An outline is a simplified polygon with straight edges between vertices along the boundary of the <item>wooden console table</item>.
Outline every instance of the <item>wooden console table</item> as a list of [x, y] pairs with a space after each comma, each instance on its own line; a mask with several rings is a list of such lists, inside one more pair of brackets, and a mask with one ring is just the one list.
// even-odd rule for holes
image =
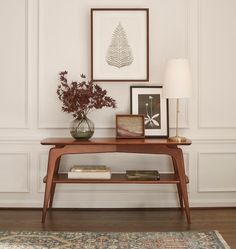
[[[185, 210], [187, 221], [190, 225], [190, 213], [187, 189], [188, 178], [186, 177], [183, 156], [182, 150], [177, 145], [190, 145], [192, 141], [188, 140], [180, 143], [174, 142], [170, 142], [166, 139], [127, 139], [105, 138], [96, 138], [85, 141], [74, 140], [73, 138], [48, 138], [41, 141], [41, 145], [53, 145], [54, 147], [50, 149], [48, 161], [47, 175], [44, 179], [45, 185], [44, 203], [42, 215], [42, 223], [44, 223], [46, 217], [47, 209], [52, 207], [53, 200], [55, 189], [57, 183], [84, 183], [91, 184], [95, 183], [110, 184], [114, 183], [117, 184], [176, 184], [178, 192], [180, 206], [182, 210]], [[112, 174], [111, 179], [68, 179], [67, 174], [58, 174], [61, 155], [70, 154], [101, 153], [115, 152], [137, 153], [150, 154], [165, 154], [171, 156], [173, 164], [174, 172], [173, 174], [160, 174], [160, 180], [156, 181], [143, 181], [127, 180], [125, 174]]]

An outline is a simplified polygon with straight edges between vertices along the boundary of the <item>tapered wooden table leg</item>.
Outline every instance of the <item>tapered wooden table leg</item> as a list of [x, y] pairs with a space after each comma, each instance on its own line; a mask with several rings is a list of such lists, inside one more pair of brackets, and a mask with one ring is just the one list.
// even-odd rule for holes
[[[55, 182], [52, 182], [51, 192], [50, 194], [49, 209], [53, 208], [52, 207], [54, 196], [55, 192], [56, 184]], [[58, 174], [59, 167], [60, 163], [60, 157], [59, 157], [56, 162], [56, 166], [54, 171], [54, 175]]]
[[178, 148], [177, 150], [176, 148], [176, 155], [174, 156], [173, 157], [179, 177], [180, 183], [180, 187], [184, 204], [186, 216], [189, 225], [191, 223], [190, 214], [189, 203], [188, 199], [187, 186], [185, 170], [184, 163], [183, 155], [182, 150]]
[[55, 150], [57, 149], [53, 148], [51, 150], [50, 148], [48, 163], [47, 177], [46, 182], [44, 198], [44, 203], [42, 215], [42, 223], [46, 222], [45, 221], [47, 211], [50, 197], [51, 193], [52, 183], [54, 174], [56, 167], [57, 158], [57, 154]]
[[[182, 193], [180, 183], [178, 183], [176, 184], [178, 193], [180, 207], [182, 211], [184, 209], [183, 202]], [[178, 171], [177, 168], [176, 163], [173, 157], [172, 156], [172, 161], [175, 174], [175, 177], [179, 179]]]

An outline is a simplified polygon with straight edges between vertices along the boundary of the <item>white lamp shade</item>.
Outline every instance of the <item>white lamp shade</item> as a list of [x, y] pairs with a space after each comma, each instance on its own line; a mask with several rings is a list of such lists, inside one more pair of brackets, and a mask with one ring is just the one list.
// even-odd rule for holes
[[187, 59], [177, 58], [179, 59], [172, 59], [168, 61], [166, 68], [165, 75], [165, 79], [163, 89], [163, 93], [164, 97], [169, 98], [187, 98], [191, 97], [192, 93], [192, 84], [191, 79], [190, 68], [189, 63]]

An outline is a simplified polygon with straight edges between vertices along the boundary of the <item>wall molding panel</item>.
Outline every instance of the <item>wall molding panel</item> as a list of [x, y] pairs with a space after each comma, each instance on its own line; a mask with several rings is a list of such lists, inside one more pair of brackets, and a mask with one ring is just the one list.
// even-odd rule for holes
[[231, 174], [235, 167], [236, 156], [236, 152], [228, 152], [219, 151], [215, 152], [198, 152], [198, 162], [197, 166], [198, 174], [198, 192], [205, 192], [203, 193], [212, 192], [236, 192], [236, 176]]
[[4, 168], [2, 167], [0, 178], [0, 194], [3, 193], [29, 193], [30, 191], [30, 153], [18, 152], [0, 152], [0, 164], [2, 165], [6, 165], [8, 166]]
[[[50, 83], [48, 78], [44, 78], [49, 68], [45, 66], [48, 62], [47, 57], [47, 45], [45, 45], [47, 40], [51, 40], [50, 34], [52, 33], [47, 30], [56, 20], [57, 16], [54, 15], [50, 18], [52, 23], [45, 25], [45, 20], [52, 11], [49, 9], [55, 6], [51, 4], [56, 0], [39, 0], [39, 52], [38, 75], [38, 128], [43, 129], [63, 129], [68, 128], [70, 120], [72, 120], [71, 115], [63, 114], [60, 112], [61, 106], [59, 102], [55, 97], [50, 100], [50, 104], [45, 104], [45, 94], [56, 95], [52, 91], [52, 87], [47, 86], [58, 80], [56, 75], [50, 75]], [[113, 93], [113, 97], [118, 101], [118, 109], [113, 110], [111, 109], [96, 110], [96, 112], [90, 114], [96, 125], [96, 129], [114, 129], [115, 125], [114, 118], [116, 113], [129, 113], [129, 89], [130, 83], [123, 83], [121, 89], [116, 83], [116, 89], [114, 88], [114, 84], [106, 83], [101, 83], [108, 91]], [[185, 0], [182, 0], [183, 9], [179, 10], [185, 12], [185, 15], [182, 27], [181, 34], [183, 33], [181, 38], [184, 42], [184, 48], [181, 56], [188, 57], [189, 51], [189, 1]], [[179, 128], [189, 128], [188, 113], [188, 104], [186, 100], [181, 103], [181, 111], [179, 119]], [[176, 113], [175, 102], [169, 106], [171, 114], [170, 123], [170, 128], [174, 128], [175, 126], [175, 114]], [[86, 3], [84, 7], [85, 14], [83, 13], [86, 19], [87, 23], [90, 22], [90, 14], [89, 10], [93, 5]], [[61, 2], [58, 8], [66, 8], [67, 0]], [[82, 43], [81, 45], [86, 51], [91, 49], [87, 45]], [[55, 67], [60, 68], [66, 68], [69, 66], [67, 65], [58, 66], [59, 61]], [[126, 2], [129, 8], [131, 3], [133, 6], [133, 1], [131, 0]], [[75, 6], [73, 13], [75, 14], [78, 2], [74, 2]], [[78, 79], [78, 74], [70, 76], [74, 79]], [[72, 22], [71, 25], [78, 25], [73, 22], [73, 18], [67, 22]], [[173, 56], [177, 56], [181, 51], [177, 51]], [[85, 23], [89, 31], [90, 33], [90, 26]], [[54, 106], [53, 113], [50, 106]], [[78, 27], [80, 29], [84, 29], [84, 27]], [[63, 49], [63, 44], [61, 44], [61, 49]], [[152, 37], [151, 32], [148, 36]], [[78, 61], [76, 67], [78, 67], [79, 63]], [[125, 102], [123, 99], [126, 95]], [[75, 66], [71, 66], [73, 70]], [[149, 85], [153, 85], [152, 81]], [[67, 23], [62, 26], [67, 26]], [[44, 111], [47, 109], [48, 113]], [[144, 83], [145, 86], [148, 83]], [[54, 84], [56, 87], [57, 83]], [[135, 84], [135, 82], [130, 84]], [[169, 32], [171, 32], [171, 28]], [[71, 64], [73, 64], [73, 60]], [[59, 69], [55, 71], [59, 71]], [[157, 84], [161, 83], [154, 83]]]
[[[229, 128], [236, 128], [236, 115], [232, 112], [231, 108], [236, 105], [234, 94], [236, 90], [235, 83], [235, 78], [233, 75], [235, 64], [236, 48], [234, 45], [236, 41], [236, 32], [234, 28], [234, 23], [236, 22], [236, 18], [234, 14], [236, 9], [236, 2], [233, 0], [229, 0], [227, 3], [223, 0], [207, 0], [209, 1], [198, 0], [198, 77], [199, 81], [198, 90], [198, 110], [199, 128], [218, 128], [222, 129]], [[222, 18], [218, 18], [220, 14]], [[220, 97], [224, 94], [223, 98]]]
[[[2, 0], [0, 4], [1, 11], [0, 18], [1, 22], [0, 26], [3, 31], [3, 35], [1, 40], [0, 53], [1, 53], [0, 64], [1, 68], [4, 72], [1, 80], [4, 85], [1, 89], [2, 95], [0, 95], [0, 110], [1, 116], [0, 125], [0, 129], [24, 129], [28, 128], [28, 90], [28, 41], [29, 37], [28, 32], [28, 0]], [[10, 22], [10, 26], [5, 26], [5, 24]], [[15, 8], [11, 9], [13, 5]]]

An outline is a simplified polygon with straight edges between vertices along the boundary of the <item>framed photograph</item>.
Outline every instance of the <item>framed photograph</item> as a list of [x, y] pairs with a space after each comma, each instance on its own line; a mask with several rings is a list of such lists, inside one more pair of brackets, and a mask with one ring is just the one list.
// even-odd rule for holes
[[91, 77], [92, 81], [149, 81], [149, 9], [145, 8], [109, 8], [104, 9], [98, 8], [93, 8], [91, 11]]
[[116, 115], [116, 137], [119, 138], [143, 138], [145, 137], [144, 132], [144, 116], [142, 115]]
[[162, 95], [162, 86], [130, 86], [131, 108], [131, 114], [140, 114], [144, 115], [145, 137], [161, 137], [166, 138], [169, 134], [169, 127], [168, 104], [168, 99], [164, 99]]

